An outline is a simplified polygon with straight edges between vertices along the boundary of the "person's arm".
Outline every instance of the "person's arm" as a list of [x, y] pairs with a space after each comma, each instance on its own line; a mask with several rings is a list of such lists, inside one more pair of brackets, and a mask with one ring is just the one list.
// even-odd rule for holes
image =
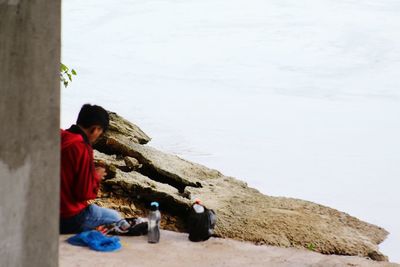
[[96, 171], [93, 160], [93, 153], [91, 149], [85, 143], [81, 143], [72, 150], [74, 150], [76, 167], [75, 172], [76, 174], [74, 178], [74, 187], [73, 192], [74, 196], [77, 201], [84, 201], [94, 199], [96, 198], [99, 187], [100, 180], [101, 178]]

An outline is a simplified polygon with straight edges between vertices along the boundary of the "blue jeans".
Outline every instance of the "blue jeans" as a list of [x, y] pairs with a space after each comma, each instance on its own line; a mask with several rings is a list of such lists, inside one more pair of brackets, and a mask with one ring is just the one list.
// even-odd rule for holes
[[85, 231], [93, 229], [98, 226], [107, 224], [111, 224], [122, 220], [120, 214], [116, 211], [111, 209], [100, 207], [94, 204], [90, 204], [89, 206], [85, 208], [82, 212], [75, 216], [71, 218], [63, 219], [61, 217], [60, 224], [60, 234], [66, 234], [73, 233]]
[[107, 208], [100, 207], [94, 204], [90, 204], [85, 210], [83, 214], [82, 230], [85, 231], [89, 230], [101, 225], [110, 224], [120, 221], [122, 219], [120, 215], [117, 211]]

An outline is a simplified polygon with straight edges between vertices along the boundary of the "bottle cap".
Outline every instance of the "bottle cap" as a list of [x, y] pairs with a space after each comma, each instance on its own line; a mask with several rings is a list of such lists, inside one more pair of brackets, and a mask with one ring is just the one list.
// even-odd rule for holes
[[196, 204], [202, 205], [202, 201], [200, 199], [196, 198], [194, 202]]
[[159, 203], [157, 202], [151, 202], [150, 207], [151, 205], [151, 210], [157, 210], [159, 206]]

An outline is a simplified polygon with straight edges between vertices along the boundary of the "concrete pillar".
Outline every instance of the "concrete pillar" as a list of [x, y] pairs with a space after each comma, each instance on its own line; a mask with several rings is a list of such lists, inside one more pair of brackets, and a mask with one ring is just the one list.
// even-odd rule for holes
[[60, 0], [0, 0], [0, 266], [58, 266], [58, 227], [59, 205], [59, 140], [60, 88], [59, 75], [60, 53], [60, 31], [61, 5]]

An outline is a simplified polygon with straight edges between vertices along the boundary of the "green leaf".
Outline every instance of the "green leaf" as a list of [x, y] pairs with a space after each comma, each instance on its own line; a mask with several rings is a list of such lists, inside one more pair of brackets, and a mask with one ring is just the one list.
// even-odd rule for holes
[[67, 66], [62, 63], [60, 63], [60, 70], [63, 72], [67, 72], [69, 70]]
[[315, 251], [316, 249], [316, 245], [314, 243], [310, 243], [306, 245], [306, 248], [312, 251]]
[[72, 77], [73, 75], [77, 75], [77, 72], [73, 69], [70, 70], [65, 64], [61, 63], [60, 64], [60, 81], [63, 83], [64, 87], [67, 87], [70, 81], [71, 83], [72, 81]]

